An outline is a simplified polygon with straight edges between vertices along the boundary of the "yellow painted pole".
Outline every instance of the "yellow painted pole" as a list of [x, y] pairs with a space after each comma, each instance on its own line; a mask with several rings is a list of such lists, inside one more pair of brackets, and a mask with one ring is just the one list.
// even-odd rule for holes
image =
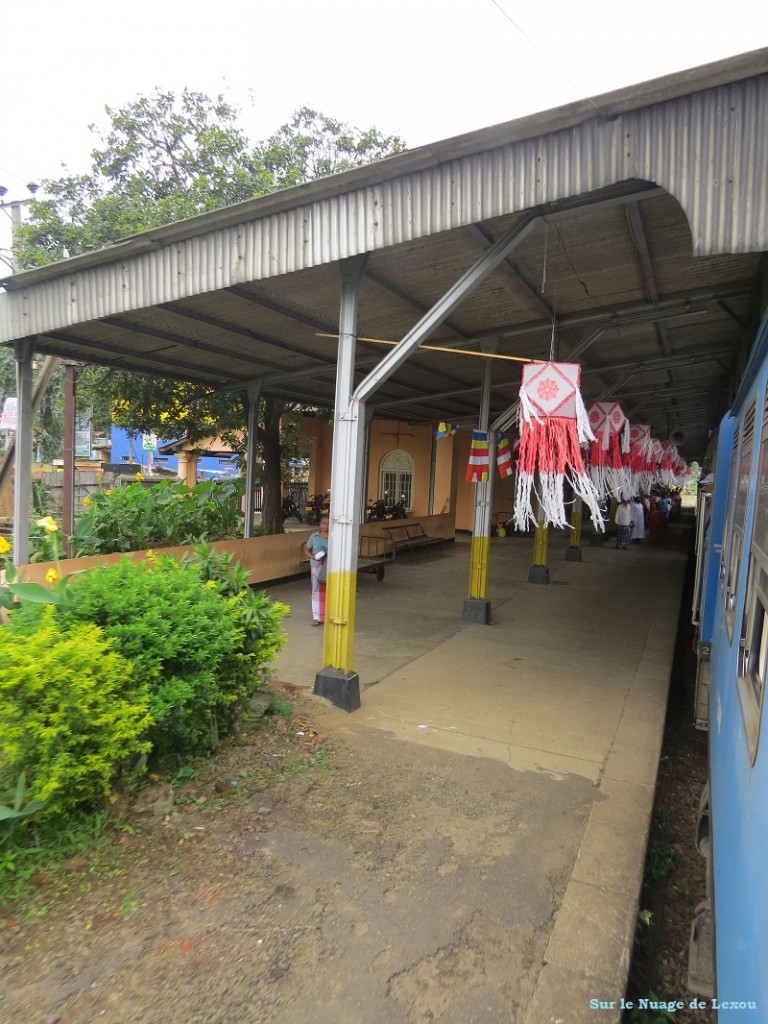
[[487, 595], [487, 587], [490, 546], [490, 538], [486, 536], [473, 536], [471, 543], [470, 558], [470, 574], [469, 597], [473, 599], [485, 599]]
[[549, 584], [549, 572], [547, 563], [548, 545], [548, 529], [545, 525], [542, 511], [540, 506], [537, 512], [537, 524], [534, 536], [534, 554], [533, 565], [529, 568], [528, 583]]
[[534, 541], [534, 566], [547, 566], [548, 539], [548, 530], [542, 521], [538, 521], [535, 532]]
[[348, 673], [352, 671], [353, 661], [355, 614], [356, 603], [355, 599], [357, 575], [351, 572], [328, 573], [326, 588], [326, 616], [324, 630], [323, 654], [324, 664]]
[[573, 504], [571, 516], [569, 541], [569, 545], [566, 554], [566, 561], [582, 561], [581, 542], [583, 511], [582, 499], [576, 497]]

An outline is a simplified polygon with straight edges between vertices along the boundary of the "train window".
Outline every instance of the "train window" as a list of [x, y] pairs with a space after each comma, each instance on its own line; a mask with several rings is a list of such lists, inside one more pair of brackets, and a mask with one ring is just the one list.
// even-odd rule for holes
[[728, 489], [729, 501], [727, 509], [721, 553], [720, 570], [719, 576], [721, 584], [724, 584], [726, 575], [726, 554], [730, 547], [735, 496], [738, 464], [738, 454], [740, 435], [740, 426], [738, 422], [734, 432], [729, 469], [729, 482]]
[[751, 759], [756, 755], [759, 731], [759, 724], [768, 667], [768, 567], [768, 394], [766, 396], [757, 472], [755, 509], [752, 526], [749, 565], [741, 641], [742, 654], [737, 680], [737, 686], [747, 742]]
[[[747, 505], [749, 496], [754, 440], [756, 409], [754, 401], [744, 417], [743, 433], [736, 478], [736, 492], [733, 506], [732, 527], [729, 539], [730, 544], [725, 574], [726, 581], [725, 602], [725, 616], [729, 639], [733, 640], [734, 623], [736, 612], [736, 600], [740, 565], [742, 558]], [[733, 483], [733, 465], [731, 479]]]
[[760, 716], [768, 667], [768, 593], [768, 575], [753, 562], [750, 573], [750, 585], [745, 612], [745, 625], [742, 643], [743, 649], [737, 680], [737, 686], [750, 758], [753, 762], [757, 751]]

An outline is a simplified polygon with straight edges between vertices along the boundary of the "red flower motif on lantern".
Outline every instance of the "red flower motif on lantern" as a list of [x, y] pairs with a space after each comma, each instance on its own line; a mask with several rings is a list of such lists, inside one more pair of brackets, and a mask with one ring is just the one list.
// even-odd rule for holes
[[546, 378], [540, 382], [537, 389], [537, 393], [540, 399], [544, 401], [551, 401], [558, 395], [559, 388], [556, 382], [551, 378]]

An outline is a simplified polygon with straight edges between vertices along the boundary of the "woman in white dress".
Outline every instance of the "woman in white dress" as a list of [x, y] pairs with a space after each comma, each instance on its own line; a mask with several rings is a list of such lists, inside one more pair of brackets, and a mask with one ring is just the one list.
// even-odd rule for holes
[[632, 543], [641, 543], [645, 538], [645, 510], [644, 505], [638, 496], [632, 498], [630, 505], [632, 526], [631, 537]]

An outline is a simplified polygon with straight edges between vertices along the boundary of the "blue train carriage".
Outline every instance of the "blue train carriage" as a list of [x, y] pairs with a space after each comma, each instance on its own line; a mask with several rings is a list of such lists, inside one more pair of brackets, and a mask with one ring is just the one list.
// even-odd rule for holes
[[725, 493], [725, 515], [720, 558], [714, 558], [716, 538], [710, 538], [710, 557], [718, 567], [711, 644], [709, 718], [709, 785], [702, 798], [698, 840], [700, 849], [707, 857], [709, 898], [698, 909], [692, 933], [691, 958], [692, 975], [703, 979], [707, 936], [714, 934], [714, 972], [713, 1005], [718, 1008], [718, 1020], [755, 1023], [768, 1020], [768, 737], [762, 715], [768, 659], [768, 316], [762, 324], [734, 403], [721, 431], [713, 493]]

